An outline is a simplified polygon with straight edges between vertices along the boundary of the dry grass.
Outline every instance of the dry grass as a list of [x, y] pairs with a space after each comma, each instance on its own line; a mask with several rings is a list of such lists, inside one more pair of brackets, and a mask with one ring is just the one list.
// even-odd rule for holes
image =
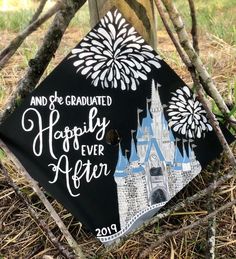
[[[61, 258], [56, 250], [44, 235], [42, 231], [31, 218], [24, 204], [20, 201], [2, 176], [0, 174], [0, 258], [21, 258], [26, 259], [47, 258], [46, 255], [56, 258]], [[207, 211], [206, 200], [202, 200], [188, 206], [184, 209], [164, 220], [160, 221], [158, 225], [149, 228], [139, 235], [125, 242], [123, 246], [112, 253], [104, 254], [100, 257], [96, 257], [103, 249], [102, 245], [76, 220], [54, 200], [48, 196], [54, 207], [61, 217], [88, 257], [95, 258], [125, 258], [134, 259], [139, 258], [139, 253], [151, 244], [159, 235], [167, 230], [173, 230], [186, 225], [205, 215]], [[211, 35], [202, 36], [200, 41], [201, 55], [211, 72], [222, 94], [227, 98], [231, 98], [236, 79], [236, 50], [222, 40]], [[175, 236], [157, 248], [149, 255], [150, 259], [155, 258], [162, 259], [205, 258], [206, 240], [206, 224], [180, 236]], [[2, 109], [11, 94], [19, 79], [23, 76], [28, 60], [32, 58], [38, 47], [38, 42], [42, 42], [44, 31], [39, 31], [27, 40], [3, 71], [1, 71], [0, 82], [0, 101]], [[236, 259], [236, 208], [232, 208], [217, 216], [217, 229], [216, 246], [217, 258]], [[38, 213], [40, 218], [45, 220], [54, 234], [63, 242], [65, 242], [55, 223], [45, 209], [26, 181], [15, 169], [11, 162], [5, 158], [3, 160], [12, 178], [29, 198], [34, 208]], [[167, 61], [186, 82], [191, 84], [190, 76], [184, 67], [164, 31], [160, 31], [158, 35], [159, 43], [158, 49]], [[54, 59], [45, 73], [44, 77], [62, 60], [64, 56], [85, 34], [72, 27], [66, 34]], [[192, 194], [208, 185], [211, 178], [212, 170], [210, 166], [206, 171], [202, 172], [199, 176], [171, 201], [170, 205]], [[235, 181], [231, 180], [221, 187], [215, 195], [216, 205], [219, 206], [235, 198], [236, 194]], [[2, 32], [0, 45], [1, 49], [10, 39], [14, 37], [14, 33]], [[223, 161], [220, 170], [220, 175], [229, 170], [227, 162]]]

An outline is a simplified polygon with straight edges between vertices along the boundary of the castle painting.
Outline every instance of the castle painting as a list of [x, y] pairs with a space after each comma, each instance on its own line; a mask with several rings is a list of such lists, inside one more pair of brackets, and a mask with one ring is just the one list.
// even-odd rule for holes
[[[119, 151], [119, 156], [114, 176], [115, 181], [117, 185], [117, 190], [120, 224], [121, 228], [120, 235], [130, 231], [136, 222], [150, 213], [155, 213], [173, 197], [201, 171], [201, 165], [196, 159], [191, 141], [175, 138], [165, 118], [164, 113], [159, 94], [158, 89], [161, 86], [152, 79], [152, 91], [149, 109], [149, 100], [147, 100], [146, 118], [145, 116], [140, 123], [138, 111], [138, 122], [136, 134], [132, 133], [131, 147], [129, 159], [127, 152], [124, 155], [120, 144]], [[119, 232], [109, 237], [103, 237], [103, 242], [111, 240], [118, 237]], [[179, 140], [181, 143], [182, 149], [179, 148]]]

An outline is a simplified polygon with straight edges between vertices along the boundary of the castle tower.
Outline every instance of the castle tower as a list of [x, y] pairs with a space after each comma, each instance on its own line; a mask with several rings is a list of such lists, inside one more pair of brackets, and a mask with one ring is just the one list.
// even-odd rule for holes
[[182, 166], [183, 168], [183, 172], [187, 172], [191, 171], [191, 162], [189, 156], [186, 152], [184, 142], [185, 142], [183, 139], [183, 162]]
[[148, 187], [148, 191], [149, 205], [151, 205], [162, 202], [167, 200], [169, 196], [168, 179], [168, 177], [166, 167], [165, 159], [161, 151], [158, 143], [156, 139], [152, 137], [151, 141], [149, 141], [146, 155], [144, 163], [147, 176]]
[[163, 110], [162, 105], [161, 103], [158, 89], [161, 85], [157, 83], [157, 85], [155, 85], [155, 81], [153, 79], [152, 81], [151, 100], [151, 104], [150, 111], [152, 115], [153, 119], [153, 128], [154, 136], [157, 140], [160, 145], [162, 142], [162, 114]]
[[118, 161], [114, 175], [114, 178], [117, 185], [118, 204], [119, 212], [120, 223], [121, 227], [125, 225], [126, 221], [126, 216], [128, 212], [129, 206], [128, 202], [129, 196], [127, 187], [128, 175], [127, 167], [128, 165], [128, 161], [126, 157], [122, 154], [121, 146], [119, 146], [119, 152]]
[[183, 166], [182, 168], [183, 161], [183, 157], [178, 147], [177, 142], [179, 140], [176, 140], [175, 149], [175, 154], [174, 158], [173, 169], [171, 170], [169, 179], [170, 191], [171, 197], [172, 197], [183, 188], [184, 184], [183, 183]]
[[147, 113], [145, 118], [143, 118], [142, 123], [142, 125], [140, 125], [139, 116], [139, 111], [138, 114], [138, 126], [136, 138], [137, 138], [137, 151], [139, 155], [140, 161], [140, 163], [143, 163], [145, 158], [146, 153], [147, 151], [148, 143], [153, 136], [153, 131], [152, 127], [153, 121], [149, 111], [148, 105], [148, 101], [147, 104], [146, 113]]
[[129, 188], [133, 188], [131, 190], [130, 196], [131, 194], [130, 200], [132, 204], [131, 206], [132, 208], [132, 215], [128, 216], [127, 220], [129, 220], [133, 217], [130, 216], [133, 216], [141, 210], [142, 210], [148, 207], [148, 202], [147, 185], [146, 174], [144, 169], [141, 165], [139, 157], [137, 153], [133, 137], [132, 139], [131, 144], [131, 153], [129, 161], [130, 163], [131, 179], [132, 183], [131, 183]]
[[169, 127], [166, 119], [163, 112], [162, 113], [162, 142], [160, 146], [163, 152], [163, 154], [168, 165], [170, 165], [173, 163], [175, 152], [175, 139], [171, 130]]

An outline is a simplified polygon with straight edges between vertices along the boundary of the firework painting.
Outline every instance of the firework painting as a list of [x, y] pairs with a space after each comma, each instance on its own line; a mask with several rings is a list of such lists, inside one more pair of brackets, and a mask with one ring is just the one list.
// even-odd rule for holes
[[148, 79], [148, 75], [151, 71], [151, 67], [155, 66], [158, 70], [161, 66], [159, 60], [160, 60], [160, 56], [154, 54], [153, 50], [135, 30], [133, 26], [131, 28], [119, 11], [115, 9], [114, 14], [110, 11], [101, 21], [97, 28], [92, 30], [84, 39], [79, 48], [72, 49], [70, 58], [74, 59], [72, 64], [76, 67], [76, 71], [92, 79], [92, 84], [96, 87], [100, 83], [102, 88], [119, 88], [122, 90], [129, 90], [136, 91], [141, 79], [146, 81]]

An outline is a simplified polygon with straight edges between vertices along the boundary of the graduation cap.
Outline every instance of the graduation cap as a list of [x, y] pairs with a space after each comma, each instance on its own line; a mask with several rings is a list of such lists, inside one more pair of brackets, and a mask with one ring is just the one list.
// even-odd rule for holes
[[104, 243], [110, 243], [133, 230], [148, 218], [150, 218], [190, 181], [212, 160], [223, 150], [207, 118], [205, 110], [192, 91], [145, 41], [127, 21], [117, 9], [112, 9], [101, 20], [52, 72], [24, 101], [0, 127], [0, 137], [20, 161], [29, 173], [48, 192], [89, 229]]

